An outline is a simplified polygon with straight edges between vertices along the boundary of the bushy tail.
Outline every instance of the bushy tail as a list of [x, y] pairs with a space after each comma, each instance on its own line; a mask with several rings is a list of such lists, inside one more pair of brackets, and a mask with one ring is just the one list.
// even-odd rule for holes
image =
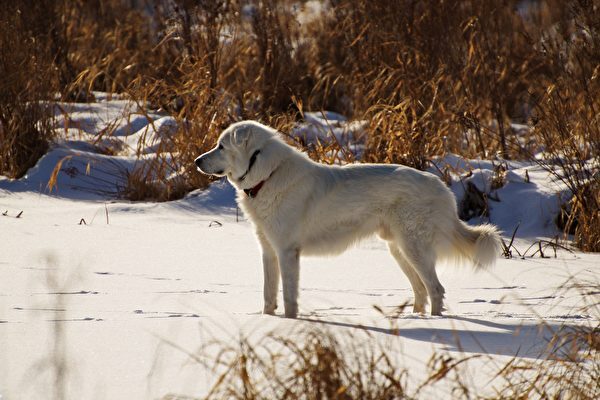
[[470, 226], [459, 220], [456, 224], [455, 233], [452, 241], [454, 249], [453, 258], [463, 259], [465, 258], [470, 260], [476, 269], [484, 269], [493, 265], [501, 252], [501, 240], [500, 235], [496, 227], [489, 224], [485, 224], [477, 226]]

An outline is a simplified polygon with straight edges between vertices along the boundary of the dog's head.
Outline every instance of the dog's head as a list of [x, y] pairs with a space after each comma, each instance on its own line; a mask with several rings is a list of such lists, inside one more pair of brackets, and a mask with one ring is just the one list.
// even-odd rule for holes
[[195, 163], [199, 171], [205, 174], [219, 176], [226, 176], [233, 185], [240, 189], [250, 188], [262, 180], [266, 179], [273, 169], [268, 156], [270, 152], [269, 145], [278, 136], [275, 130], [254, 121], [242, 121], [229, 126], [220, 136], [214, 148], [196, 158]]

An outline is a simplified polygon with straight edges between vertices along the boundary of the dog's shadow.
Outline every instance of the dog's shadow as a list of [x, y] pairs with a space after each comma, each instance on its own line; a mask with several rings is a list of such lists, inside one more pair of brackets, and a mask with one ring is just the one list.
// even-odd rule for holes
[[493, 329], [489, 330], [475, 330], [457, 327], [450, 328], [418, 327], [401, 326], [388, 328], [306, 317], [297, 318], [306, 322], [359, 330], [442, 345], [444, 350], [466, 353], [483, 353], [492, 355], [513, 356], [536, 359], [561, 357], [568, 353], [570, 349], [561, 349], [552, 338], [556, 333], [570, 326], [561, 323], [511, 324], [498, 323], [469, 317], [455, 316], [448, 316], [444, 319], [480, 325]]

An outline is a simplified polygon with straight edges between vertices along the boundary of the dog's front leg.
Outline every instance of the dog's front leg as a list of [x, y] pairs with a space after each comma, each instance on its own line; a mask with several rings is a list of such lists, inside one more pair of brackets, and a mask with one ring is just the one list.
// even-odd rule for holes
[[277, 297], [279, 285], [280, 272], [278, 263], [277, 256], [271, 245], [262, 233], [258, 232], [258, 236], [262, 251], [262, 258], [264, 274], [264, 288], [263, 292], [264, 298], [264, 306], [263, 313], [273, 315], [277, 307]]
[[299, 250], [295, 248], [279, 251], [279, 259], [281, 271], [283, 287], [283, 292], [285, 311], [285, 316], [288, 318], [296, 318], [298, 310], [299, 275]]

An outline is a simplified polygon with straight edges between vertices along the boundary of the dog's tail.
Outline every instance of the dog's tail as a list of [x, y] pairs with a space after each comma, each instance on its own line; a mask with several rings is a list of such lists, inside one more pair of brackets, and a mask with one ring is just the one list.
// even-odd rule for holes
[[451, 239], [452, 245], [450, 250], [441, 256], [447, 259], [453, 259], [457, 261], [468, 259], [476, 269], [485, 269], [493, 265], [501, 251], [501, 240], [500, 235], [496, 227], [489, 224], [485, 224], [477, 226], [470, 226], [457, 219], [455, 225], [454, 234]]

